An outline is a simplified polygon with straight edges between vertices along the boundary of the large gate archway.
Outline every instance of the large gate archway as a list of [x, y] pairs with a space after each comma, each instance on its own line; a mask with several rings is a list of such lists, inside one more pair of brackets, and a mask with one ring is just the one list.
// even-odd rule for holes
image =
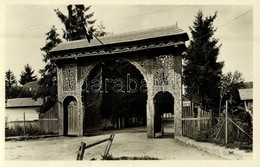
[[95, 65], [108, 59], [122, 59], [134, 65], [140, 72], [143, 76], [147, 87], [147, 102], [146, 106], [147, 114], [147, 133], [148, 137], [154, 137], [154, 117], [155, 111], [153, 99], [156, 93], [168, 91], [174, 96], [174, 116], [175, 128], [174, 126], [175, 135], [181, 135], [182, 133], [181, 113], [182, 95], [181, 79], [182, 67], [182, 60], [181, 55], [186, 48], [185, 43], [188, 39], [187, 33], [175, 26], [168, 26], [159, 28], [109, 36], [100, 38], [100, 39], [104, 45], [93, 39], [90, 43], [84, 40], [73, 41], [59, 44], [58, 46], [51, 51], [52, 59], [58, 65], [57, 73], [59, 112], [59, 133], [64, 135], [64, 116], [63, 99], [68, 96], [74, 96], [77, 100], [76, 106], [79, 110], [78, 115], [78, 136], [83, 136], [85, 109], [84, 101], [82, 99], [82, 86], [86, 76], [88, 75]]
[[82, 86], [82, 92], [81, 96], [84, 116], [83, 121], [83, 135], [89, 135], [100, 132], [101, 130], [118, 129], [127, 127], [140, 126], [146, 125], [146, 112], [147, 90], [146, 83], [141, 73], [134, 65], [127, 61], [122, 59], [107, 59], [95, 65], [89, 72], [86, 76]]

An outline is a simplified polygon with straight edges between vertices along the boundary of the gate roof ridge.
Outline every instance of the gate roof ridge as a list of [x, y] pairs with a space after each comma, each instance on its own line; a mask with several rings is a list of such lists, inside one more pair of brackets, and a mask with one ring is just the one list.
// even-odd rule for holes
[[[175, 36], [179, 36], [181, 37], [183, 41], [187, 41], [188, 37], [187, 33], [175, 25], [171, 25], [169, 26], [159, 27], [134, 31], [129, 32], [110, 35], [98, 38], [102, 41], [103, 45], [116, 44], [145, 40], [163, 37]], [[87, 40], [88, 39], [80, 39], [82, 40], [68, 41], [61, 43], [51, 50], [51, 52], [54, 52], [63, 51], [76, 49], [89, 48], [100, 46], [102, 45], [98, 40], [94, 39], [92, 39], [89, 44]]]

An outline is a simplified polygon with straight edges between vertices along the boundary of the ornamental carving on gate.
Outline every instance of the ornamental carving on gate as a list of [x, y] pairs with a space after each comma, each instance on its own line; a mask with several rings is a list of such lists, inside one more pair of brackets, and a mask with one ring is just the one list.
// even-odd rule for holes
[[157, 57], [156, 57], [154, 65], [154, 86], [172, 85], [174, 85], [174, 70], [173, 72], [174, 66], [174, 59], [173, 55], [162, 55]]
[[67, 65], [62, 68], [62, 73], [63, 87], [63, 91], [74, 91], [76, 88], [76, 66], [74, 65]]
[[94, 66], [95, 65], [91, 65], [85, 64], [86, 65], [79, 66], [77, 67], [78, 73], [78, 79], [79, 81], [83, 79], [84, 81], [87, 75], [88, 75], [90, 71]]
[[73, 58], [77, 58], [89, 56], [106, 55], [118, 53], [123, 53], [137, 51], [145, 50], [149, 49], [165, 47], [170, 46], [176, 47], [177, 46], [180, 44], [184, 44], [183, 43], [182, 41], [173, 41], [172, 39], [168, 39], [168, 40], [159, 40], [155, 42], [151, 41], [149, 42], [145, 42], [142, 44], [127, 44], [120, 46], [109, 46], [97, 48], [90, 48], [87, 50], [81, 51], [77, 51], [64, 54], [64, 53], [57, 54], [53, 56], [53, 59]]

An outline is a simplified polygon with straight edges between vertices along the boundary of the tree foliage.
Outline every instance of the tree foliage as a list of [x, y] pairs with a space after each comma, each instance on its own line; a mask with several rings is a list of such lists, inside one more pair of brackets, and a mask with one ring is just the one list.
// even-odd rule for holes
[[27, 83], [34, 81], [38, 80], [37, 79], [36, 75], [32, 75], [34, 74], [34, 70], [32, 70], [32, 67], [28, 64], [27, 63], [24, 67], [24, 71], [21, 72], [20, 77], [21, 77], [19, 81], [19, 82], [21, 85], [25, 85]]
[[57, 101], [57, 86], [56, 82], [57, 76], [57, 71], [55, 63], [51, 61], [50, 49], [51, 50], [52, 49], [60, 43], [63, 41], [59, 38], [59, 34], [56, 31], [58, 30], [53, 25], [50, 31], [46, 33], [46, 45], [40, 49], [44, 52], [43, 55], [43, 60], [47, 63], [44, 68], [39, 71], [41, 75], [41, 77], [38, 83], [40, 86], [36, 96], [33, 98], [42, 98], [44, 101], [43, 105], [40, 108], [40, 112], [45, 112], [51, 108], [53, 106], [54, 106]]
[[9, 69], [9, 70], [5, 72], [5, 89], [10, 89], [11, 87], [16, 85], [17, 83], [16, 78], [12, 71]]
[[105, 26], [104, 26], [102, 21], [101, 21], [94, 33], [95, 36], [100, 37], [107, 36], [109, 34], [111, 34], [105, 31]]
[[197, 101], [203, 106], [214, 108], [218, 107], [219, 101], [219, 94], [220, 77], [222, 73], [223, 62], [217, 62], [217, 58], [219, 51], [220, 45], [217, 45], [219, 40], [213, 38], [214, 32], [217, 30], [213, 27], [213, 23], [218, 14], [216, 13], [212, 16], [210, 16], [203, 18], [203, 14], [202, 11], [199, 11], [195, 19], [193, 27], [189, 27], [191, 31], [192, 37], [190, 44], [187, 49], [187, 53], [184, 57], [185, 63], [184, 67], [183, 76], [184, 83], [186, 87], [186, 94], [189, 99]]
[[67, 40], [68, 41], [70, 41], [82, 39], [86, 39], [90, 42], [91, 39], [93, 39], [93, 37], [92, 35], [95, 30], [93, 26], [96, 20], [91, 20], [94, 14], [94, 12], [87, 14], [86, 13], [90, 8], [91, 6], [86, 7], [83, 5], [69, 5], [67, 6], [68, 14], [67, 16], [60, 11], [59, 9], [55, 9], [56, 14], [64, 25], [65, 26], [65, 30], [63, 30], [63, 38]]
[[17, 85], [16, 77], [15, 76], [11, 70], [9, 68], [9, 70], [5, 72], [5, 99], [18, 98], [28, 97], [32, 97], [33, 95], [33, 93], [27, 90], [23, 89], [23, 87]]
[[226, 73], [228, 74], [223, 74], [221, 77], [221, 92], [222, 100], [229, 100], [230, 104], [233, 105], [238, 106], [240, 102], [240, 99], [238, 89], [244, 88], [244, 78], [242, 77], [242, 73], [236, 70], [234, 73], [230, 72]]
[[7, 99], [11, 98], [15, 96], [14, 94], [15, 94], [14, 88], [15, 88], [17, 83], [16, 78], [12, 71], [9, 68], [9, 70], [5, 72], [5, 98]]
[[60, 43], [63, 41], [59, 38], [59, 34], [57, 32], [57, 28], [56, 30], [55, 26], [52, 26], [51, 30], [44, 35], [48, 36], [46, 38], [46, 42], [45, 46], [41, 48], [41, 51], [45, 52], [41, 55], [43, 55], [43, 60], [46, 64], [51, 58], [50, 51], [52, 49]]

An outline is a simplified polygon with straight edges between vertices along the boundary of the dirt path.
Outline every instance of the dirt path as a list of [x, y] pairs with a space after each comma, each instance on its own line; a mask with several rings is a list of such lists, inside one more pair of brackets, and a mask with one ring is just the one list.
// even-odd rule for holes
[[[110, 154], [114, 157], [129, 156], [146, 156], [155, 157], [160, 159], [171, 160], [175, 159], [178, 160], [217, 160], [221, 158], [206, 153], [200, 150], [182, 144], [170, 137], [151, 139], [147, 138], [145, 130], [140, 128], [141, 129], [132, 129], [117, 131], [112, 145], [110, 150]], [[38, 140], [24, 141], [10, 141], [5, 143], [5, 159], [8, 160], [75, 160], [77, 152], [81, 141], [89, 144], [102, 139], [109, 137], [109, 133], [107, 133], [102, 135], [89, 137], [59, 137], [42, 139]], [[103, 144], [87, 149], [84, 156], [84, 160], [88, 160], [94, 157], [100, 158], [104, 151], [107, 143], [103, 143]]]

